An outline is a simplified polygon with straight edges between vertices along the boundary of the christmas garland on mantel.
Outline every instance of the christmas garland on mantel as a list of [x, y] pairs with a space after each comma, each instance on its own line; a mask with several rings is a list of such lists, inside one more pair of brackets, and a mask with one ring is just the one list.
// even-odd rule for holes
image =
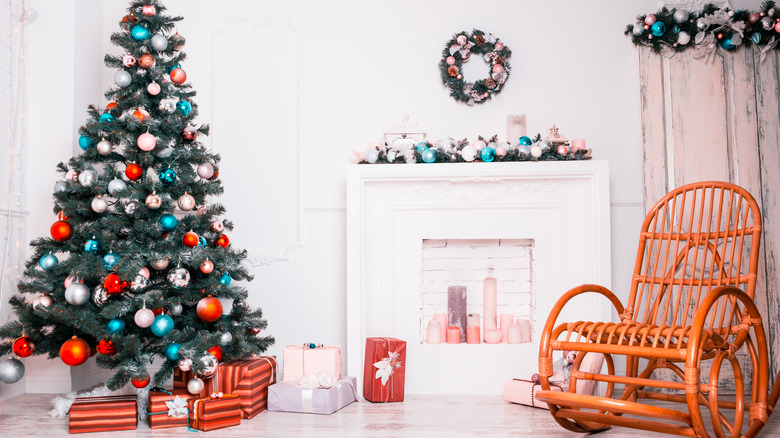
[[721, 9], [709, 3], [697, 13], [681, 9], [668, 9], [664, 7], [654, 14], [638, 15], [636, 24], [628, 24], [624, 33], [632, 38], [634, 45], [651, 47], [655, 53], [664, 53], [670, 51], [679, 52], [687, 50], [694, 50], [697, 58], [710, 58], [719, 47], [727, 51], [732, 51], [743, 45], [755, 45], [760, 47], [762, 62], [768, 50], [780, 50], [778, 43], [780, 39], [780, 10], [773, 1], [765, 1], [759, 11]]

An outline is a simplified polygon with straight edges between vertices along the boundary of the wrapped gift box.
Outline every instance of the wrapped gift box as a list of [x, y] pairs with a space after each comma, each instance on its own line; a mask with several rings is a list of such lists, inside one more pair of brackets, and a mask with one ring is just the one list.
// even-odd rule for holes
[[[173, 389], [187, 391], [187, 383], [193, 378], [198, 376], [191, 370], [187, 371], [182, 371], [176, 366], [173, 373]], [[216, 388], [212, 390], [212, 379], [202, 379], [204, 383], [204, 389], [200, 393], [195, 395], [199, 398], [207, 398]]]
[[172, 427], [186, 427], [188, 422], [189, 414], [193, 407], [194, 400], [202, 397], [191, 394], [186, 390], [175, 389], [171, 391], [159, 391], [151, 390], [149, 393], [149, 424], [151, 429], [167, 428]]
[[322, 373], [333, 375], [339, 380], [341, 377], [341, 370], [342, 366], [341, 355], [341, 350], [339, 346], [322, 346], [315, 348], [299, 345], [291, 345], [284, 348], [283, 353], [283, 382], [297, 382], [306, 374], [318, 374]]
[[311, 388], [301, 387], [297, 383], [281, 382], [270, 386], [268, 390], [268, 411], [325, 414], [330, 414], [357, 400], [356, 377], [347, 377], [338, 381], [329, 388]]
[[137, 429], [137, 395], [123, 395], [121, 396], [85, 397], [76, 398], [71, 406], [69, 413], [69, 433], [78, 433], [129, 430]]
[[[504, 399], [509, 402], [516, 403], [538, 408], [547, 409], [547, 404], [536, 399], [535, 394], [542, 389], [541, 385], [528, 380], [516, 379], [504, 382]], [[550, 390], [561, 392], [562, 388], [560, 385], [551, 383]]]
[[363, 388], [363, 395], [365, 399], [374, 402], [399, 402], [404, 400], [404, 390], [406, 359], [406, 342], [395, 338], [369, 337], [366, 342]]
[[251, 418], [267, 408], [269, 393], [268, 386], [276, 382], [277, 364], [274, 357], [260, 357], [252, 359], [242, 360], [220, 364], [215, 377], [218, 388], [222, 393], [237, 395], [240, 401], [242, 413], [242, 418]]
[[234, 395], [226, 394], [219, 398], [208, 398], [198, 399], [193, 402], [193, 408], [191, 414], [191, 427], [203, 431], [207, 431], [239, 425], [241, 421], [241, 403], [239, 397]]

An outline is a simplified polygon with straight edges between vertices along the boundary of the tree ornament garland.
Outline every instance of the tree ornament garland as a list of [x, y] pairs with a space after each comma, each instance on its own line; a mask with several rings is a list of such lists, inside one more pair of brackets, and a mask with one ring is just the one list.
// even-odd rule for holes
[[773, 1], [765, 1], [758, 11], [738, 10], [734, 11], [727, 7], [722, 9], [708, 3], [700, 12], [690, 12], [683, 10], [662, 8], [653, 14], [639, 15], [635, 24], [627, 24], [624, 34], [631, 37], [633, 43], [638, 46], [647, 46], [657, 53], [677, 52], [692, 50], [696, 58], [711, 59], [719, 48], [726, 51], [731, 51], [743, 45], [754, 45], [760, 47], [760, 61], [764, 60], [769, 50], [780, 50], [778, 43], [780, 39], [780, 10]]
[[[450, 95], [456, 100], [470, 105], [484, 103], [494, 95], [499, 93], [510, 72], [510, 67], [508, 60], [511, 55], [511, 50], [502, 43], [497, 37], [479, 30], [474, 29], [470, 34], [464, 31], [457, 34], [446, 43], [439, 66], [443, 84], [450, 89]], [[490, 67], [487, 78], [478, 80], [473, 83], [465, 81], [462, 73], [463, 63], [469, 60], [472, 53], [482, 57]]]

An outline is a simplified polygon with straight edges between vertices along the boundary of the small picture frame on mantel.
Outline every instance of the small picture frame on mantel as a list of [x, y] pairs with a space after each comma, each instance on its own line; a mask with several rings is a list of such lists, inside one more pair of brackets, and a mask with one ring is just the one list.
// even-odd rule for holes
[[427, 137], [427, 133], [420, 128], [418, 124], [410, 122], [408, 114], [403, 117], [401, 122], [395, 124], [388, 130], [384, 132], [385, 143], [390, 147], [399, 150], [410, 148], [420, 142], [425, 141]]

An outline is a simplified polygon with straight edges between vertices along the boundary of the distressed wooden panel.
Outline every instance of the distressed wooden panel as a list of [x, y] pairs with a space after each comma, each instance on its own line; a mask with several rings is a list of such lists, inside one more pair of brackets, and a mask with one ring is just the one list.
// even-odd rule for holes
[[[773, 50], [762, 64], [756, 50], [744, 49], [717, 56], [709, 63], [694, 58], [690, 52], [662, 57], [642, 47], [639, 51], [645, 196], [647, 207], [673, 187], [700, 180], [721, 180], [733, 182], [749, 190], [756, 198], [762, 209], [764, 225], [762, 252], [755, 300], [762, 314], [771, 344], [769, 352], [780, 352], [780, 265], [778, 259], [780, 248], [780, 203], [777, 196], [780, 182], [780, 106], [777, 91], [780, 87], [780, 59]], [[772, 378], [780, 368], [780, 355], [772, 354]]]

